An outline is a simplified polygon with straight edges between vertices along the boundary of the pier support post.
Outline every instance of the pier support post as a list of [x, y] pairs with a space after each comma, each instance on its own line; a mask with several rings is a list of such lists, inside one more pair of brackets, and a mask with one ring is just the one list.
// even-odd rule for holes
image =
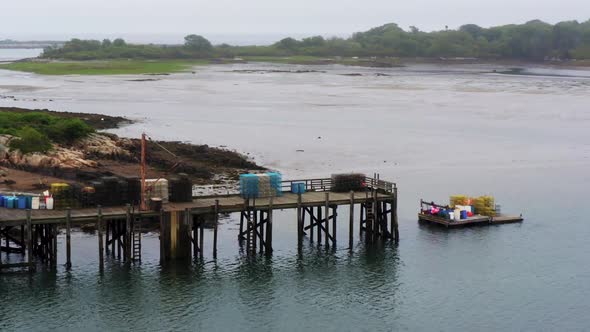
[[104, 269], [104, 258], [103, 237], [103, 226], [102, 207], [98, 205], [97, 212], [97, 227], [98, 235], [99, 257], [99, 269], [101, 273]]
[[201, 259], [203, 258], [204, 254], [204, 223], [205, 221], [202, 217], [199, 224], [199, 255]]
[[350, 202], [349, 223], [349, 249], [353, 250], [353, 246], [354, 238], [353, 240], [354, 224], [354, 191], [350, 191]]
[[[322, 241], [322, 232], [321, 227], [317, 227], [317, 244], [320, 245], [321, 245]], [[317, 220], [319, 225], [319, 221], [322, 220], [322, 209], [319, 205], [317, 208], [316, 217]]]
[[29, 267], [29, 271], [33, 271], [34, 270], [33, 261], [33, 247], [32, 222], [31, 211], [29, 208], [26, 212], [26, 238], [27, 244], [26, 242], [27, 256], [27, 262]]
[[302, 212], [303, 214], [302, 207], [302, 195], [298, 193], [297, 202], [297, 220], [298, 240], [298, 248], [301, 248], [302, 244], [303, 237]]
[[125, 250], [124, 251], [125, 261], [129, 263], [131, 262], [131, 237], [132, 233], [131, 224], [131, 205], [127, 203], [126, 210], [126, 220], [125, 229], [124, 246]]
[[395, 242], [398, 243], [399, 241], [399, 229], [397, 209], [398, 207], [398, 199], [397, 188], [394, 188], [394, 195], [395, 195], [392, 206], [392, 219], [394, 219], [394, 230], [393, 230], [395, 238]]
[[190, 218], [188, 219], [189, 223], [186, 222], [186, 211], [171, 211], [169, 212], [164, 212], [162, 216], [162, 228], [160, 237], [161, 253], [161, 262], [167, 262], [179, 259], [190, 259], [191, 255], [191, 240], [189, 235], [190, 227]]
[[[329, 246], [329, 238], [330, 234], [329, 229], [330, 229], [329, 224], [329, 217], [330, 213], [329, 208], [329, 194], [327, 191], [325, 194], [324, 210], [325, 208], [325, 232], [324, 230], [325, 236], [325, 240], [326, 246]], [[321, 220], [320, 218], [320, 228], [321, 226], [322, 218]]]
[[266, 253], [267, 255], [271, 253], [272, 253], [273, 249], [272, 248], [272, 230], [273, 224], [272, 226], [273, 212], [273, 197], [270, 197], [269, 203], [269, 207], [267, 217], [266, 238]]
[[66, 267], [69, 271], [72, 265], [71, 260], [71, 210], [72, 209], [68, 208], [66, 214]]
[[218, 233], [219, 213], [219, 200], [217, 199], [215, 200], [214, 213], [214, 219], [213, 240], [213, 257], [217, 259], [217, 241]]

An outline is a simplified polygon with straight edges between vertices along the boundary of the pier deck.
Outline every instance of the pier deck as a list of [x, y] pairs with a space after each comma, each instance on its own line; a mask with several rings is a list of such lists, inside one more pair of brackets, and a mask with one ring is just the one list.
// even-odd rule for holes
[[[219, 213], [234, 213], [243, 211], [247, 200], [250, 207], [258, 209], [268, 209], [271, 198], [263, 198], [246, 200], [238, 195], [226, 195], [224, 196], [214, 196], [194, 199], [193, 202], [179, 203], [168, 203], [163, 205], [163, 212], [184, 211], [188, 208], [193, 215], [212, 213], [217, 201], [219, 201]], [[63, 223], [67, 210], [31, 210], [31, 219], [33, 223], [40, 224]], [[24, 224], [27, 219], [27, 210], [0, 208], [0, 226], [16, 226]], [[298, 194], [286, 193], [279, 197], [273, 197], [272, 208], [276, 210], [298, 208]], [[71, 219], [72, 223], [95, 221], [98, 215], [97, 208], [71, 209]], [[301, 206], [306, 207], [324, 206], [326, 192], [307, 192], [302, 195]], [[101, 207], [102, 219], [125, 219], [127, 214], [127, 206]], [[351, 204], [350, 193], [341, 193], [329, 192], [329, 205], [347, 205]], [[366, 203], [374, 199], [368, 192], [354, 192], [354, 204]], [[153, 216], [159, 215], [161, 212], [147, 211], [135, 211], [134, 215]], [[387, 194], [377, 193], [377, 201], [390, 200], [392, 196]]]

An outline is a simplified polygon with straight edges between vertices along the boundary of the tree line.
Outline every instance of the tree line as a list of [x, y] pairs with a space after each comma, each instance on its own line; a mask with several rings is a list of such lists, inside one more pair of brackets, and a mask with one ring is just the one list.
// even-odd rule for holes
[[455, 30], [446, 29], [441, 31], [425, 32], [415, 27], [405, 30], [392, 23], [354, 34], [348, 38], [327, 38], [316, 36], [301, 39], [285, 38], [271, 45], [265, 46], [234, 46], [223, 44], [214, 46], [202, 36], [192, 35], [186, 36], [184, 46], [144, 45], [128, 44], [122, 39], [98, 41], [73, 39], [60, 48], [47, 48], [42, 56], [48, 58], [60, 58], [78, 60], [126, 58], [161, 59], [179, 59], [248, 56], [342, 56], [417, 57], [468, 57], [494, 59], [519, 59], [523, 60], [564, 59], [590, 59], [590, 20], [581, 23], [577, 21], [565, 21], [552, 25], [539, 20], [535, 20], [522, 24], [515, 24], [486, 28], [473, 24], [464, 25]]

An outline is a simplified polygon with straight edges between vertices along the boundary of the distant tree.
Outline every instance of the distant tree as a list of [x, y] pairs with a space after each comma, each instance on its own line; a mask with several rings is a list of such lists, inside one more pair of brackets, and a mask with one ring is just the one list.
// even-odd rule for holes
[[107, 48], [112, 46], [112, 43], [110, 39], [104, 39], [102, 42], [102, 46], [103, 48]]
[[277, 43], [275, 45], [280, 49], [286, 50], [291, 52], [296, 51], [299, 46], [300, 42], [293, 38], [289, 37], [281, 40]]
[[202, 36], [193, 34], [189, 35], [188, 35], [184, 38], [185, 42], [184, 44], [185, 48], [195, 51], [204, 52], [208, 52], [212, 50], [212, 44], [207, 39]]
[[120, 38], [115, 39], [112, 43], [113, 45], [114, 46], [119, 47], [123, 47], [127, 45], [124, 39]]

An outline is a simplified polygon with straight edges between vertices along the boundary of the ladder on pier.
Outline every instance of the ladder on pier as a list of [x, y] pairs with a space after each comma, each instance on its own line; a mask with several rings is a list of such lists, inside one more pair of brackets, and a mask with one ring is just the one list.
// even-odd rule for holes
[[135, 261], [141, 261], [141, 222], [142, 220], [140, 216], [135, 216], [134, 220], [133, 218], [132, 232], [131, 237], [132, 235], [132, 260]]

